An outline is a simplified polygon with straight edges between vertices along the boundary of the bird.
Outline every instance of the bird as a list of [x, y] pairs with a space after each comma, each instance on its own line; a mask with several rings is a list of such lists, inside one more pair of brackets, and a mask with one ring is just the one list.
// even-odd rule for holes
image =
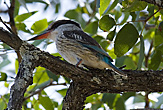
[[102, 70], [108, 68], [106, 69], [111, 69], [117, 73], [122, 76], [126, 76], [126, 75], [123, 71], [112, 64], [113, 60], [104, 49], [100, 46], [95, 39], [94, 39], [89, 35], [83, 31], [80, 25], [80, 24], [75, 21], [71, 20], [59, 20], [50, 24], [46, 30], [41, 34], [34, 37], [28, 40], [29, 41], [43, 39], [51, 39], [56, 43], [56, 47], [59, 54], [68, 62], [76, 66], [82, 67], [87, 66], [93, 68], [101, 69]]

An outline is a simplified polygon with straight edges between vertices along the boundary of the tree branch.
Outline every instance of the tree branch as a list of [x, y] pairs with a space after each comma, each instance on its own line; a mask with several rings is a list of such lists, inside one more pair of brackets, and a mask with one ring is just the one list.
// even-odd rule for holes
[[9, 7], [9, 11], [8, 11], [10, 19], [10, 25], [13, 32], [17, 35], [17, 30], [15, 25], [14, 16], [15, 4], [15, 0], [12, 0], [11, 2], [11, 6]]
[[[8, 110], [21, 110], [22, 105], [24, 97], [24, 93], [26, 92], [27, 87], [33, 83], [33, 73], [32, 73], [37, 63], [32, 62], [31, 64], [31, 62], [34, 58], [35, 57], [31, 57], [30, 58], [31, 54], [25, 54], [28, 56], [23, 58], [19, 68], [18, 74], [17, 75], [15, 81], [10, 90], [10, 98], [8, 104]], [[31, 66], [32, 65], [34, 66]]]
[[[13, 32], [17, 35], [17, 30], [15, 24], [14, 18], [15, 4], [15, 0], [12, 0], [11, 3], [11, 4], [8, 11], [9, 16], [10, 20], [10, 26]], [[17, 55], [18, 59], [19, 64], [20, 63], [22, 58], [21, 57], [20, 53], [18, 52], [20, 51], [15, 51]]]
[[19, 49], [22, 44], [22, 40], [17, 36], [11, 33], [10, 33], [2, 28], [1, 26], [0, 28], [0, 40], [8, 45], [12, 48], [17, 51], [19, 51]]
[[90, 88], [85, 87], [86, 84], [84, 83], [80, 83], [72, 82], [69, 88], [63, 101], [63, 106], [62, 110], [83, 110], [84, 108], [84, 101], [85, 101], [87, 96], [89, 96], [98, 92], [98, 90], [92, 90], [94, 89], [90, 87]]
[[43, 89], [44, 90], [46, 88], [51, 86], [62, 85], [66, 86], [66, 83], [63, 83], [53, 84], [53, 80], [50, 80], [50, 83], [41, 88], [38, 88], [40, 89], [31, 93], [30, 94], [29, 96], [25, 97], [24, 97], [23, 101], [24, 101], [37, 94], [41, 93]]
[[161, 8], [163, 8], [163, 1], [161, 0], [142, 0], [140, 1], [144, 1], [148, 3], [156, 5]]
[[127, 79], [121, 76], [110, 70], [98, 70], [94, 69], [90, 70], [86, 70], [82, 68], [76, 67], [75, 66], [61, 60], [57, 57], [55, 57], [46, 52], [42, 51], [36, 47], [14, 36], [14, 37], [9, 33], [1, 28], [0, 29], [0, 40], [1, 40], [11, 47], [16, 50], [19, 50], [23, 58], [14, 84], [11, 89], [10, 94], [10, 99], [8, 105], [8, 109], [20, 110], [26, 89], [31, 83], [32, 85], [32, 73], [33, 69], [37, 66], [41, 66], [46, 68], [56, 74], [59, 74], [72, 79], [73, 80], [65, 98], [64, 99], [64, 104], [63, 110], [77, 110], [75, 109], [81, 110], [83, 107], [84, 101], [86, 97], [92, 94], [99, 92], [104, 93], [104, 92], [109, 93], [134, 92], [142, 91], [149, 92], [159, 92], [163, 91], [163, 71], [151, 71], [153, 70], [145, 71], [127, 70], [123, 70], [126, 75], [127, 73], [128, 77]]

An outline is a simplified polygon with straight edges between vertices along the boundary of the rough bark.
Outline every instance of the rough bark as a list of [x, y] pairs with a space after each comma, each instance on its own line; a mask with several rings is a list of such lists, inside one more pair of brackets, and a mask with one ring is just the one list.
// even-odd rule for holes
[[10, 33], [2, 28], [1, 26], [0, 28], [0, 40], [8, 45], [12, 48], [17, 51], [19, 51], [20, 46], [21, 48], [22, 41], [19, 37], [11, 33]]
[[63, 110], [81, 110], [83, 109], [84, 101], [86, 97], [92, 94], [100, 92], [103, 93], [105, 92], [110, 93], [133, 92], [141, 91], [154, 92], [159, 92], [163, 91], [163, 71], [143, 71], [123, 70], [128, 76], [128, 78], [123, 77], [118, 75], [114, 72], [110, 70], [97, 70], [93, 69], [88, 71], [82, 68], [75, 67], [75, 66], [61, 60], [57, 57], [55, 57], [46, 52], [42, 51], [36, 47], [24, 41], [23, 41], [16, 36], [14, 36], [1, 28], [0, 31], [0, 40], [4, 42], [11, 47], [16, 50], [19, 50], [23, 58], [21, 63], [20, 66], [19, 71], [14, 84], [11, 88], [10, 93], [10, 99], [8, 105], [8, 109], [11, 110], [19, 110], [21, 109], [23, 97], [27, 87], [31, 84], [32, 84], [32, 73], [33, 69], [37, 66], [41, 66], [46, 68], [53, 72], [53, 73], [62, 75], [69, 78], [73, 80], [67, 92], [67, 94], [64, 100], [63, 106]]
[[32, 85], [33, 79], [33, 73], [32, 73], [34, 69], [37, 65], [36, 66], [37, 62], [32, 62], [32, 60], [36, 60], [35, 56], [31, 55], [34, 53], [32, 51], [28, 51], [30, 52], [25, 53], [25, 55], [21, 62], [18, 73], [16, 77], [15, 81], [10, 90], [10, 97], [8, 105], [8, 109], [11, 110], [21, 110], [22, 104], [23, 104], [24, 94], [27, 88], [31, 83]]

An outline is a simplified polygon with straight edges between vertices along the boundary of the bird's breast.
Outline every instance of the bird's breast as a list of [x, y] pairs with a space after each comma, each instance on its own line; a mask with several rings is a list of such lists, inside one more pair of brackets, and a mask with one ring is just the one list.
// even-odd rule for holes
[[[101, 61], [99, 57], [93, 52], [87, 48], [83, 46], [77, 42], [73, 40], [64, 38], [58, 38], [56, 42], [56, 46], [58, 51], [65, 60], [74, 65], [76, 65], [80, 58], [81, 60], [82, 58], [82, 64], [95, 68], [103, 69], [108, 67], [108, 66], [105, 62]], [[81, 66], [83, 65], [78, 65]]]
[[67, 39], [63, 37], [58, 37], [56, 41], [56, 47], [58, 51], [64, 59], [70, 63], [75, 65], [77, 62], [79, 55], [80, 51], [79, 53], [79, 48], [80, 48], [79, 44], [73, 41], [70, 40], [72, 39]]

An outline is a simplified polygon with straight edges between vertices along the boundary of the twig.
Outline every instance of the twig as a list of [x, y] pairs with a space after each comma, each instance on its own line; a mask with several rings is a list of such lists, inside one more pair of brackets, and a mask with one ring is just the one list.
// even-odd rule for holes
[[[146, 20], [139, 20], [135, 21], [127, 21], [127, 23], [134, 22], [144, 22]], [[120, 24], [115, 24], [117, 25], [121, 25], [125, 23], [118, 23]]]
[[163, 8], [159, 8], [158, 10], [145, 20], [145, 23], [152, 17], [162, 9]]
[[149, 96], [150, 92], [146, 92], [145, 95], [145, 108], [149, 108], [149, 99], [148, 94]]
[[[146, 19], [144, 20], [131, 21], [127, 21], [127, 23], [132, 22], [144, 22], [145, 23], [144, 26], [148, 20], [161, 10], [163, 8], [159, 8], [158, 10]], [[117, 25], [121, 25], [121, 23], [119, 24], [115, 24]]]
[[[142, 29], [140, 34], [139, 37], [143, 37], [143, 32], [145, 28], [147, 21], [157, 13], [162, 9], [160, 7], [159, 10], [158, 10], [150, 16], [145, 20], [144, 21], [143, 29]], [[149, 56], [146, 57], [144, 54], [145, 58], [146, 63], [145, 61], [146, 65], [145, 65], [147, 68], [148, 58]], [[153, 46], [153, 41], [152, 44], [149, 50], [148, 54], [150, 55], [150, 52]], [[143, 40], [143, 42], [144, 42], [144, 41]]]
[[[42, 77], [45, 72], [42, 72], [40, 75], [40, 76], [37, 81], [35, 86], [32, 88], [34, 89], [30, 90], [29, 93], [31, 93], [31, 91], [34, 91], [32, 90], [35, 89], [36, 86], [38, 86], [38, 84]], [[50, 81], [50, 83], [51, 83], [51, 82]]]
[[96, 13], [96, 4], [97, 0], [94, 1], [95, 5], [93, 9], [93, 11], [90, 18], [86, 24], [89, 24], [94, 17]]
[[0, 13], [8, 13], [8, 10], [0, 10]]
[[11, 29], [10, 27], [6, 25], [6, 24], [2, 19], [0, 16], [0, 22], [4, 23], [3, 24], [12, 34], [17, 36]]
[[11, 3], [10, 8], [9, 6], [9, 11], [10, 25], [12, 30], [17, 36], [17, 30], [15, 25], [14, 16], [15, 4], [15, 0], [12, 0]]
[[9, 9], [9, 8], [8, 4], [4, 1], [4, 3], [8, 9]]
[[147, 55], [145, 55], [145, 67], [148, 67], [148, 61], [150, 54], [151, 56], [151, 51], [153, 47], [153, 39], [150, 44], [150, 45]]
[[52, 79], [51, 82], [45, 86], [34, 92], [30, 95], [28, 97], [24, 97], [23, 101], [24, 101], [35, 95], [40, 93], [41, 91], [50, 86], [62, 85], [66, 85], [66, 83], [53, 84], [52, 82], [54, 81]]
[[[15, 25], [14, 16], [15, 4], [15, 0], [12, 0], [11, 3], [10, 7], [9, 8], [9, 12], [8, 10], [10, 21], [10, 25], [13, 32], [17, 35], [17, 30]], [[17, 55], [18, 59], [19, 64], [20, 63], [22, 58], [19, 52], [20, 51], [15, 51]]]

